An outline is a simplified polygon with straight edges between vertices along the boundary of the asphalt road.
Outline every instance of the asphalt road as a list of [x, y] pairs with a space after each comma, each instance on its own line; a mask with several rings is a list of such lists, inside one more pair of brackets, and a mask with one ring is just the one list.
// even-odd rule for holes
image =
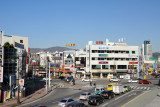
[[[86, 82], [82, 84], [84, 84], [88, 85], [88, 87], [82, 87], [81, 90], [70, 88], [61, 88], [57, 89], [53, 92], [50, 93], [50, 94], [43, 98], [34, 102], [28, 103], [24, 105], [19, 106], [22, 107], [27, 107], [37, 105], [44, 105], [48, 107], [56, 107], [59, 101], [64, 98], [73, 98], [75, 100], [79, 101], [78, 99], [79, 95], [83, 92], [92, 92], [93, 94], [94, 90], [93, 87], [89, 87], [89, 85], [90, 84]], [[105, 98], [105, 102], [102, 104], [98, 106], [101, 107], [121, 107], [121, 106], [137, 96], [147, 90], [151, 90], [157, 83], [158, 82], [157, 78], [156, 80], [151, 80], [152, 82], [152, 84], [145, 84], [131, 83], [127, 83], [127, 81], [122, 79], [121, 84], [124, 84], [132, 86], [133, 90], [129, 92], [125, 93], [121, 95], [116, 95], [116, 97], [110, 100], [106, 99]], [[93, 81], [98, 85], [105, 85], [109, 83], [111, 83], [106, 80], [96, 80], [98, 81]], [[54, 84], [61, 82], [62, 81], [57, 80], [51, 83]], [[90, 107], [93, 107], [90, 105], [88, 105], [87, 101], [81, 101]], [[77, 83], [82, 81], [80, 81], [78, 79]]]

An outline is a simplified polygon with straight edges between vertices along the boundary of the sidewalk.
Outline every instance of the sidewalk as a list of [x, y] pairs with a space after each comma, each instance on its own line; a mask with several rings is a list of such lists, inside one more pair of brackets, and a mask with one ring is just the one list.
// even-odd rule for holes
[[130, 101], [123, 106], [121, 107], [159, 107], [160, 103], [159, 100], [160, 102], [160, 97], [157, 97], [158, 92], [160, 92], [160, 89], [156, 88], [158, 87], [154, 87], [153, 90], [147, 91], [144, 92]]
[[[20, 100], [21, 104], [22, 104], [33, 101], [46, 95], [46, 90], [47, 89], [43, 88], [37, 91], [31, 95], [24, 98], [20, 98]], [[3, 103], [0, 104], [1, 107], [12, 107], [17, 106], [17, 98], [13, 98], [15, 99], [12, 99]]]

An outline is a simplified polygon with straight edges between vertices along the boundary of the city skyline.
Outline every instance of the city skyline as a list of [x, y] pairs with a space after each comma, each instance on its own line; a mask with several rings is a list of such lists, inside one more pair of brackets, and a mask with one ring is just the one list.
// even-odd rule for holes
[[160, 9], [159, 5], [160, 3], [158, 0], [152, 1], [146, 0], [138, 1], [140, 0], [129, 1], [125, 0], [119, 1], [108, 1], [104, 0], [100, 1], [85, 0], [77, 1], [72, 0], [66, 1], [58, 1], [54, 0], [42, 1], [38, 0], [32, 1], [31, 0], [20, 2], [17, 0], [12, 1], [1, 1], [0, 11], [2, 15], [0, 18], [0, 30], [4, 31], [4, 35], [13, 35], [20, 36], [29, 37], [29, 48], [47, 48], [57, 46], [65, 47], [66, 43], [75, 43], [77, 49], [84, 48], [89, 41], [103, 41], [107, 38], [112, 42], [118, 42], [118, 38], [126, 38], [125, 42], [129, 45], [134, 45], [141, 46], [145, 40], [150, 40], [153, 47], [153, 52], [160, 52], [159, 42], [160, 36], [159, 37], [160, 32], [158, 28], [160, 27], [160, 20], [159, 22], [160, 15], [158, 14]]

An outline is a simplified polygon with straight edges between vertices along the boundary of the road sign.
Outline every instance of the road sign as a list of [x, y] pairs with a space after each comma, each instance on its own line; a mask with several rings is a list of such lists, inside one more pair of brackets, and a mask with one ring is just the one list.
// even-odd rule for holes
[[24, 79], [20, 79], [19, 81], [19, 85], [22, 86], [24, 86]]

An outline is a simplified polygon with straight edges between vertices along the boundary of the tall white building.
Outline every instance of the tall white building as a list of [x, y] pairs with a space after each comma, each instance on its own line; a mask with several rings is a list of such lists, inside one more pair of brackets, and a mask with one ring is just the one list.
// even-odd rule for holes
[[144, 44], [142, 44], [142, 54], [143, 60], [149, 60], [150, 57], [152, 57], [152, 43], [151, 45], [150, 41], [144, 41]]
[[139, 47], [137, 46], [129, 46], [125, 43], [115, 43], [109, 42], [109, 41], [107, 38], [105, 43], [102, 42], [104, 41], [97, 41], [95, 44], [93, 41], [89, 41], [88, 45], [86, 45], [86, 72], [91, 75], [89, 76], [92, 78], [106, 78], [110, 72], [111, 75], [112, 74], [116, 75], [119, 74], [136, 73], [137, 71], [138, 64], [139, 58]]

